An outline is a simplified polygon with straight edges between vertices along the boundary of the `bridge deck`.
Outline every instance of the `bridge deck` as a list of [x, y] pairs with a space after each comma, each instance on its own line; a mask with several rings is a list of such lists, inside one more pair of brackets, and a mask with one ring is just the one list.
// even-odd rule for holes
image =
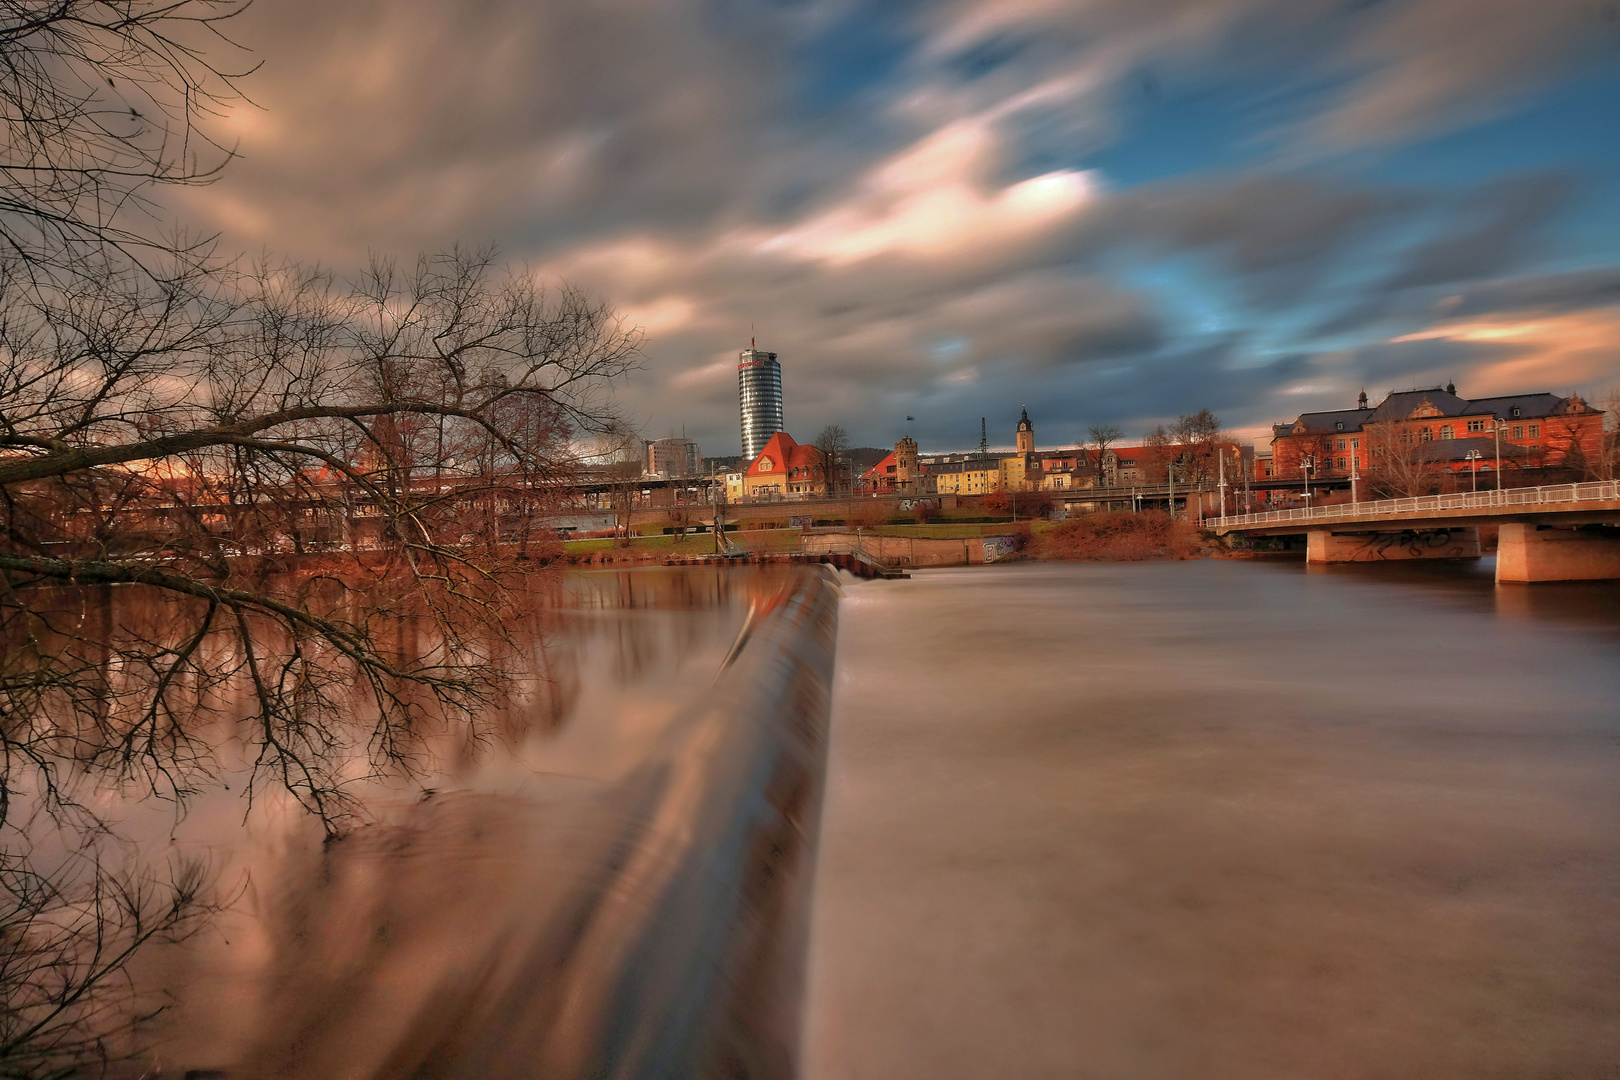
[[1508, 521], [1566, 525], [1620, 524], [1620, 480], [1591, 482], [1370, 501], [1230, 516], [1207, 520], [1217, 533], [1284, 534], [1307, 532], [1317, 528], [1379, 530], [1395, 525], [1402, 529], [1464, 527]]

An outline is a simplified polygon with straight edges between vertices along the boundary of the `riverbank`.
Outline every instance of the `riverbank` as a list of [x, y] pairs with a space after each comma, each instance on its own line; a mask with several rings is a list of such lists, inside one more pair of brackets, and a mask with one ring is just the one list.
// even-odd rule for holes
[[[1184, 519], [1173, 520], [1163, 511], [1093, 513], [1064, 521], [1035, 520], [890, 524], [837, 535], [862, 537], [873, 546], [871, 553], [881, 558], [889, 555], [907, 561], [896, 541], [939, 544], [970, 553], [976, 542], [998, 541], [998, 551], [988, 558], [963, 556], [959, 564], [930, 557], [927, 565], [966, 565], [989, 561], [1114, 562], [1254, 557], [1252, 552], [1239, 551]], [[571, 541], [564, 544], [564, 561], [577, 565], [648, 564], [714, 553], [714, 539], [709, 533], [694, 533]], [[775, 528], [742, 530], [726, 533], [734, 550], [753, 555], [781, 555], [813, 548], [816, 537], [826, 535], [825, 529]]]

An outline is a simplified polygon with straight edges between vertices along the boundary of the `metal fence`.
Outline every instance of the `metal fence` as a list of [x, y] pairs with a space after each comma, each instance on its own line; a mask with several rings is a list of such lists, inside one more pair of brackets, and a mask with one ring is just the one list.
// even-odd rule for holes
[[1227, 516], [1211, 519], [1218, 527], [1235, 527], [1278, 523], [1373, 518], [1429, 511], [1526, 506], [1572, 506], [1587, 502], [1620, 500], [1620, 481], [1608, 481], [1553, 485], [1356, 502], [1314, 507]]

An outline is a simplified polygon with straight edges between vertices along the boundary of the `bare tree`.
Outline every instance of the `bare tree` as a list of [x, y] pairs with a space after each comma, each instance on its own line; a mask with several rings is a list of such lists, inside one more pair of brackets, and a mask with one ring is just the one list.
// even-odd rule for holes
[[1160, 483], [1166, 480], [1169, 468], [1176, 458], [1176, 450], [1174, 437], [1170, 431], [1161, 424], [1152, 429], [1143, 438], [1143, 467], [1145, 479], [1151, 483]]
[[849, 437], [847, 431], [841, 426], [835, 424], [824, 427], [816, 437], [812, 444], [820, 456], [820, 466], [829, 495], [837, 495], [844, 487], [844, 474], [849, 452]]
[[1089, 439], [1096, 452], [1096, 471], [1094, 475], [1100, 480], [1103, 471], [1104, 461], [1109, 447], [1117, 443], [1124, 435], [1123, 430], [1115, 424], [1105, 424], [1103, 425], [1092, 425], [1089, 430]]
[[[546, 512], [568, 497], [580, 440], [614, 425], [603, 387], [636, 363], [638, 338], [604, 305], [572, 289], [543, 290], [527, 272], [501, 270], [490, 252], [455, 251], [402, 267], [380, 259], [351, 281], [293, 264], [226, 265], [207, 242], [169, 239], [150, 226], [153, 186], [207, 183], [231, 155], [203, 127], [208, 115], [243, 103], [216, 55], [232, 55], [221, 24], [244, 8], [241, 0], [13, 0], [0, 6], [0, 94], [7, 139], [0, 160], [0, 785], [0, 1074], [57, 1076], [115, 1049], [119, 1032], [150, 1010], [123, 980], [123, 961], [145, 942], [184, 933], [207, 904], [195, 874], [182, 872], [161, 889], [149, 869], [101, 859], [111, 825], [89, 794], [109, 784], [183, 804], [218, 777], [208, 725], [231, 718], [247, 740], [248, 792], [282, 786], [336, 834], [358, 813], [348, 777], [418, 768], [423, 731], [458, 722], [475, 738], [480, 717], [508, 684], [514, 585], [527, 573]], [[28, 852], [46, 831], [55, 869], [41, 870]]]
[[1426, 444], [1420, 441], [1417, 433], [1393, 421], [1366, 424], [1360, 432], [1367, 448], [1367, 479], [1369, 493], [1382, 497], [1401, 498], [1427, 494], [1435, 485], [1435, 479], [1428, 465]]
[[205, 255], [208, 241], [179, 242], [150, 233], [152, 186], [203, 185], [215, 179], [234, 151], [211, 136], [204, 122], [244, 103], [234, 83], [251, 69], [244, 59], [232, 68], [226, 61], [247, 56], [225, 34], [226, 23], [247, 7], [247, 0], [9, 0], [0, 9], [0, 109], [6, 137], [0, 155], [0, 249], [21, 264], [12, 271], [46, 284], [76, 277], [85, 258], [113, 256], [161, 275], [174, 254]]
[[1178, 477], [1183, 477], [1191, 484], [1203, 484], [1213, 480], [1218, 470], [1218, 446], [1224, 440], [1219, 419], [1207, 409], [1201, 409], [1196, 412], [1179, 416], [1170, 429], [1171, 440], [1175, 445], [1182, 465], [1178, 470]]

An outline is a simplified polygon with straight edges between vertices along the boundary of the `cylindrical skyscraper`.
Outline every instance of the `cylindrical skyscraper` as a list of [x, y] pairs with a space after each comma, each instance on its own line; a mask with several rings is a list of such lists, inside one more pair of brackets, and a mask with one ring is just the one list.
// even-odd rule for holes
[[759, 350], [752, 347], [740, 353], [739, 372], [739, 401], [743, 455], [751, 461], [758, 455], [772, 435], [784, 429], [784, 419], [781, 372], [776, 353]]

